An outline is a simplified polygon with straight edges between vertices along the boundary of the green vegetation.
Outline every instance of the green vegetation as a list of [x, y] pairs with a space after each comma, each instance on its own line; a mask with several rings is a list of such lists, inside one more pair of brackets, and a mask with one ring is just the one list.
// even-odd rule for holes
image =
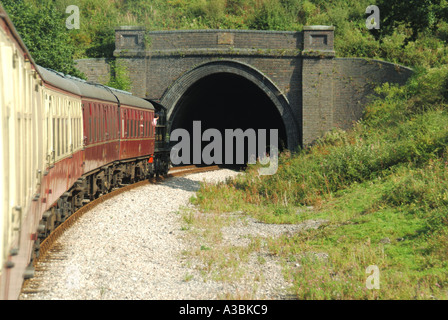
[[[334, 1], [318, 0], [137, 0], [130, 1], [118, 0], [105, 1], [100, 0], [1, 0], [12, 16], [14, 22], [38, 61], [40, 56], [45, 56], [49, 60], [66, 58], [66, 55], [52, 53], [53, 48], [37, 46], [45, 39], [57, 39], [50, 44], [75, 58], [112, 57], [115, 44], [114, 29], [121, 25], [141, 25], [150, 30], [189, 29], [206, 29], [210, 28], [231, 29], [289, 30], [301, 30], [304, 25], [335, 25], [335, 47], [337, 55], [377, 58], [410, 66], [434, 67], [447, 63], [448, 15], [448, 5], [446, 0], [405, 1], [393, 0], [363, 0], [359, 1], [339, 0]], [[367, 14], [365, 14], [366, 6], [377, 4], [381, 10], [381, 30], [368, 30], [365, 25]], [[80, 29], [65, 30], [66, 7], [70, 5], [77, 5], [80, 9]], [[60, 72], [65, 70], [57, 64]]]
[[[274, 175], [262, 177], [257, 176], [257, 166], [250, 167], [247, 174], [217, 186], [204, 185], [192, 201], [206, 212], [224, 212], [242, 210], [246, 214], [268, 223], [297, 223], [312, 219], [329, 220], [322, 228], [269, 240], [269, 252], [287, 261], [297, 261], [301, 268], [290, 268], [286, 273], [294, 283], [292, 293], [300, 299], [442, 299], [448, 298], [448, 130], [448, 67], [443, 67], [420, 72], [404, 87], [385, 85], [376, 90], [380, 97], [366, 108], [365, 117], [349, 133], [338, 130], [330, 132], [313, 146], [294, 154], [288, 153], [281, 154], [279, 171]], [[379, 266], [381, 288], [377, 290], [366, 289], [366, 268], [370, 265]], [[309, 259], [305, 253], [322, 252], [328, 254], [328, 259]], [[314, 210], [305, 210], [305, 206], [312, 206]]]
[[75, 64], [73, 60], [76, 49], [75, 44], [71, 38], [67, 36], [65, 24], [62, 13], [58, 11], [52, 2], [44, 1], [39, 1], [39, 6], [33, 5], [30, 1], [20, 0], [1, 0], [0, 2], [8, 13], [16, 28], [23, 39], [36, 63], [44, 67], [50, 68], [65, 73], [84, 78], [83, 74], [75, 68]]
[[109, 81], [106, 85], [114, 88], [122, 90], [129, 91], [131, 90], [131, 81], [129, 76], [128, 69], [124, 63], [123, 63], [119, 60], [114, 60], [110, 63], [111, 69], [111, 77]]
[[[212, 261], [219, 261], [219, 270], [229, 269], [229, 275], [222, 271], [214, 277], [225, 279], [240, 271], [229, 255], [246, 259], [251, 250], [260, 250], [260, 243], [254, 240], [248, 249], [226, 248], [220, 259], [215, 244], [219, 239], [219, 227], [228, 222], [217, 213], [238, 211], [267, 223], [298, 223], [311, 219], [321, 219], [329, 221], [319, 228], [267, 240], [269, 253], [285, 261], [285, 274], [294, 284], [290, 292], [300, 299], [448, 299], [448, 293], [448, 69], [448, 0], [362, 0], [358, 1], [340, 0], [109, 0], [1, 0], [38, 64], [69, 73], [73, 72], [73, 58], [111, 57], [114, 49], [114, 28], [121, 25], [142, 25], [150, 30], [222, 28], [227, 29], [300, 30], [306, 25], [335, 25], [335, 54], [346, 57], [352, 56], [382, 59], [414, 67], [417, 73], [404, 87], [386, 84], [376, 89], [379, 97], [366, 107], [364, 117], [351, 131], [333, 130], [307, 149], [281, 154], [279, 171], [274, 176], [258, 177], [257, 166], [251, 166], [245, 175], [216, 186], [204, 184], [192, 202], [209, 215], [198, 218], [191, 213], [184, 214], [185, 230], [196, 223], [207, 227], [201, 228], [210, 241], [199, 244], [197, 253], [213, 273]], [[65, 7], [78, 4], [81, 12], [81, 29], [65, 30]], [[374, 3], [381, 9], [381, 29], [367, 31], [365, 8]], [[380, 271], [380, 290], [366, 288], [366, 267], [376, 264]], [[128, 85], [124, 66], [117, 65], [110, 85], [126, 89]], [[317, 259], [308, 253], [325, 253], [327, 258]], [[192, 279], [186, 274], [185, 281]]]

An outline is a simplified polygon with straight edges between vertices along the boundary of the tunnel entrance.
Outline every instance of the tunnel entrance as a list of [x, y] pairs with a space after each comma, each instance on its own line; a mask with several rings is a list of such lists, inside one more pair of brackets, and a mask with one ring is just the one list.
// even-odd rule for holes
[[[252, 128], [257, 134], [257, 142], [259, 138], [260, 129], [266, 129], [267, 137], [266, 141], [269, 145], [271, 129], [278, 129], [278, 147], [280, 151], [287, 147], [287, 139], [285, 127], [281, 115], [273, 102], [263, 90], [251, 81], [242, 76], [230, 73], [216, 73], [202, 78], [189, 87], [175, 105], [171, 119], [171, 132], [179, 128], [187, 130], [190, 136], [193, 137], [193, 129], [195, 121], [200, 121], [201, 134], [208, 129], [218, 129], [223, 139], [224, 145], [225, 129], [241, 129], [246, 132]], [[234, 146], [233, 159], [232, 163], [243, 168], [249, 159], [249, 145], [254, 141], [247, 138], [244, 141], [244, 160], [241, 164], [241, 158], [237, 158], [236, 144]], [[198, 142], [190, 138], [190, 150], [194, 150], [194, 144]], [[201, 150], [208, 145], [211, 141], [202, 141]], [[189, 163], [197, 163], [193, 158], [193, 154], [190, 154]], [[224, 147], [222, 151], [224, 160], [226, 156]], [[178, 142], [172, 142], [173, 146]]]

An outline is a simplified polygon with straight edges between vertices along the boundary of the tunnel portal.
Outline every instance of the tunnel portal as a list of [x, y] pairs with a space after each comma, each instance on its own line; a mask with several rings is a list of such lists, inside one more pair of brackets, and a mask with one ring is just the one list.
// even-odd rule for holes
[[[242, 76], [224, 72], [209, 75], [198, 80], [189, 87], [178, 101], [171, 115], [171, 131], [181, 128], [189, 131], [189, 136], [193, 138], [193, 121], [200, 121], [201, 134], [208, 129], [217, 129], [221, 133], [223, 145], [226, 136], [225, 129], [240, 129], [245, 132], [252, 129], [258, 134], [260, 129], [266, 129], [266, 146], [264, 150], [269, 151], [269, 144], [272, 144], [270, 129], [278, 129], [278, 139], [276, 143], [280, 151], [286, 147], [287, 139], [285, 127], [281, 116], [272, 100], [254, 83]], [[249, 159], [248, 146], [253, 141], [245, 137], [244, 144], [244, 165]], [[236, 141], [234, 142], [232, 164], [239, 164], [240, 160], [236, 156], [236, 152], [242, 152], [236, 150]], [[197, 141], [190, 138], [190, 150], [194, 150], [194, 145]], [[209, 141], [202, 141], [201, 150], [211, 142]], [[222, 151], [223, 163], [225, 158], [225, 149], [223, 146]], [[190, 154], [190, 163], [194, 163], [193, 154]], [[257, 134], [257, 142], [259, 137]]]

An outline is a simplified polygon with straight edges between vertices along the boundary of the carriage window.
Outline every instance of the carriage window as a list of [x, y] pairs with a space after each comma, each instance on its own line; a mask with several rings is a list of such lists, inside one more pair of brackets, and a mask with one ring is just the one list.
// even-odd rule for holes
[[103, 122], [101, 130], [101, 136], [103, 140], [106, 140], [106, 116], [105, 118], [106, 111], [103, 109], [101, 113], [103, 115], [103, 119], [102, 123]]
[[89, 112], [88, 116], [89, 120], [88, 135], [90, 142], [92, 142], [92, 116], [91, 118], [92, 114], [92, 111], [91, 104], [89, 104]]
[[96, 130], [95, 135], [96, 133], [95, 140], [96, 141], [100, 141], [100, 125], [98, 113], [95, 118], [95, 122]]
[[[111, 116], [111, 136], [114, 140], [116, 137], [116, 122], [113, 116]], [[114, 115], [113, 111], [112, 114], [113, 115]]]
[[102, 139], [102, 127], [101, 114], [101, 110], [102, 109], [98, 108], [97, 120], [98, 124], [98, 131], [97, 136], [98, 138], [97, 139], [99, 143]]
[[127, 129], [126, 133], [126, 137], [128, 137], [129, 139], [130, 135], [130, 121], [131, 120], [127, 119], [127, 122], [126, 131]]
[[[66, 119], [61, 119], [61, 129], [62, 133], [61, 146], [61, 155], [64, 155], [66, 152], [66, 146], [67, 128]], [[63, 112], [66, 110], [62, 109]], [[65, 114], [62, 115], [65, 116]]]
[[[75, 119], [73, 118], [72, 117], [70, 121], [71, 123], [71, 144], [74, 148], [75, 146], [74, 140], [75, 136]], [[72, 151], [71, 149], [70, 151]]]
[[64, 114], [64, 109], [60, 102], [61, 102], [59, 98], [58, 100], [60, 104], [61, 115], [60, 113], [61, 118], [59, 119], [60, 125], [59, 130], [60, 128], [60, 148], [59, 155], [61, 155], [65, 154], [65, 144], [64, 146], [65, 138], [65, 133], [64, 118], [63, 120]]
[[96, 120], [94, 114], [92, 116], [92, 142], [94, 143], [96, 140]]
[[[111, 123], [110, 116], [109, 108], [108, 107], [106, 111], [107, 119], [107, 127], [106, 132], [109, 133], [109, 138], [111, 138], [110, 135], [110, 127]], [[107, 139], [107, 134], [106, 137]]]
[[115, 118], [115, 114], [116, 114], [113, 106], [110, 111], [112, 112], [110, 113], [111, 119], [111, 131], [110, 133], [112, 138], [115, 139], [116, 137], [115, 138], [116, 133], [115, 126], [116, 125]]
[[[112, 119], [112, 120], [113, 131], [114, 139], [116, 139], [117, 132], [116, 123], [117, 125], [116, 119]], [[114, 111], [114, 115], [116, 114]]]
[[[137, 121], [136, 119], [133, 119], [133, 125], [132, 123], [133, 129], [132, 127], [133, 133], [133, 134], [134, 139], [137, 135], [136, 129]], [[135, 114], [134, 115], [135, 117]]]
[[60, 149], [61, 151], [60, 144], [60, 119], [57, 119], [57, 128], [56, 132], [57, 138], [57, 146], [56, 151], [57, 149], [57, 156], [61, 155], [60, 154]]
[[100, 112], [101, 117], [100, 122], [101, 120], [101, 138], [104, 142], [105, 138], [106, 127], [105, 124], [105, 110], [103, 106], [101, 109], [101, 114]]
[[98, 122], [99, 128], [98, 137], [98, 141], [102, 141], [103, 137], [103, 127], [102, 114], [103, 110], [101, 104], [98, 109]]
[[[118, 138], [117, 137], [117, 118], [116, 120], [114, 116], [112, 123], [113, 121], [113, 125], [114, 139]], [[114, 115], [116, 115], [116, 113], [114, 110]]]
[[78, 117], [75, 121], [75, 140], [74, 138], [75, 144], [75, 148], [78, 148], [80, 146], [79, 135], [80, 137], [79, 128], [79, 119]]
[[89, 116], [89, 124], [88, 131], [88, 135], [90, 139], [90, 142], [92, 142], [92, 120]]
[[53, 123], [52, 127], [53, 131], [53, 142], [52, 146], [53, 150], [51, 151], [55, 151], [56, 145], [56, 120], [57, 119], [53, 118]]
[[101, 114], [100, 112], [101, 118], [100, 117], [101, 125], [101, 138], [104, 142], [105, 141], [106, 133], [105, 135], [106, 130], [105, 121], [105, 108], [103, 105], [101, 108]]
[[68, 153], [69, 136], [68, 123], [68, 119], [65, 119], [64, 122], [65, 122], [64, 135], [65, 135], [64, 140], [64, 142], [65, 146], [64, 144], [65, 153]]
[[96, 131], [96, 135], [95, 139], [96, 141], [100, 141], [100, 128], [99, 109], [98, 105], [96, 105], [95, 112], [95, 119]]
[[131, 133], [131, 137], [134, 137], [134, 119], [131, 119], [131, 129], [130, 127]]
[[101, 106], [98, 105], [97, 112], [97, 130], [98, 130], [97, 134], [97, 138], [98, 142], [101, 141], [102, 131], [102, 127], [101, 129], [102, 124], [101, 119]]
[[76, 117], [73, 121], [72, 134], [72, 141], [73, 149], [77, 148], [78, 139], [77, 128], [77, 119]]
[[81, 118], [78, 118], [78, 136], [79, 140], [78, 143], [78, 147], [82, 146], [83, 142], [83, 132], [81, 124]]

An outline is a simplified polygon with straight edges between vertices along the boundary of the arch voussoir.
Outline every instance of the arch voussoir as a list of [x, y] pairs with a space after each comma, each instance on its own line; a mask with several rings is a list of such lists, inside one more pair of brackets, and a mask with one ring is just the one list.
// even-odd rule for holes
[[281, 117], [286, 128], [287, 142], [287, 147], [294, 150], [300, 143], [300, 129], [299, 124], [293, 113], [286, 97], [276, 85], [264, 74], [250, 65], [238, 61], [230, 60], [217, 60], [195, 66], [189, 71], [183, 74], [168, 87], [161, 99], [161, 104], [168, 108], [168, 117], [171, 121], [177, 112], [176, 108], [180, 99], [188, 90], [192, 86], [198, 81], [210, 75], [222, 73], [228, 73], [242, 77], [250, 81], [266, 94], [275, 106]]

